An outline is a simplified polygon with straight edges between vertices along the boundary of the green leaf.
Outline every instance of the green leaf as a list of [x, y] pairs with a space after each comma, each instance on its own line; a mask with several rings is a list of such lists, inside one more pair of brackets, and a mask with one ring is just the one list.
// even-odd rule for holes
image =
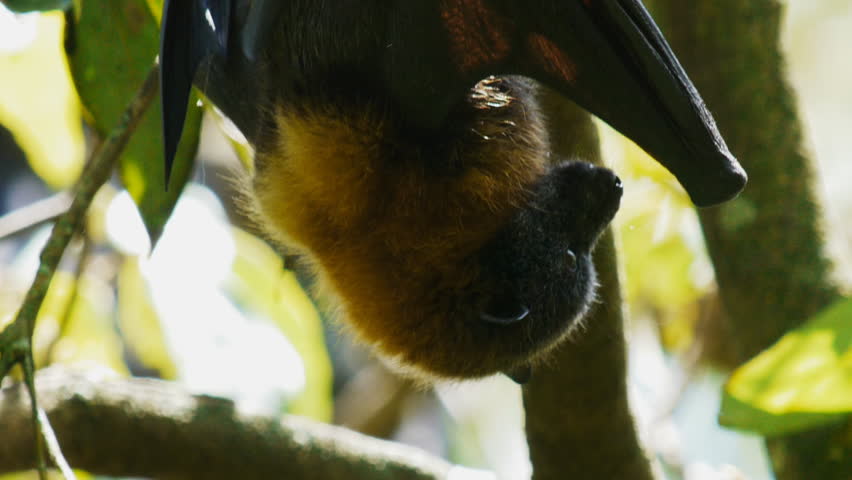
[[72, 4], [72, 0], [3, 0], [3, 4], [11, 11], [21, 13], [37, 11], [62, 10], [66, 9]]
[[818, 425], [842, 420], [852, 413], [852, 299], [844, 299], [818, 314], [802, 327], [788, 333], [774, 345], [735, 371], [727, 384], [720, 415], [720, 423], [727, 426], [754, 431], [766, 435], [786, 434]]
[[[56, 12], [29, 17], [19, 23], [0, 14], [0, 37], [7, 41], [14, 37], [22, 42], [14, 50], [9, 52], [9, 45], [0, 46], [0, 116], [0, 123], [10, 130], [16, 141], [27, 155], [27, 159], [34, 171], [53, 188], [60, 189], [68, 187], [76, 181], [83, 167], [85, 144], [80, 120], [81, 110], [62, 51], [63, 27], [63, 14]], [[29, 34], [31, 42], [24, 41]]]
[[[134, 95], [153, 64], [159, 45], [159, 31], [157, 19], [153, 14], [150, 0], [85, 0], [77, 23], [74, 49], [69, 54], [72, 71], [79, 93], [97, 131], [103, 136], [117, 123], [126, 105]], [[197, 105], [197, 98], [192, 98], [181, 143], [177, 153], [175, 167], [168, 190], [164, 187], [164, 167], [160, 104], [159, 99], [146, 114], [130, 142], [121, 160], [120, 175], [139, 208], [153, 245], [159, 237], [190, 174], [200, 132], [201, 110]]]

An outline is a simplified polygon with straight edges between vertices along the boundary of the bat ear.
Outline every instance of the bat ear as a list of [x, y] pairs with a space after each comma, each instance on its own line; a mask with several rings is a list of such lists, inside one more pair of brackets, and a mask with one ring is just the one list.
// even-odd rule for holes
[[573, 100], [633, 140], [675, 175], [697, 206], [708, 206], [728, 200], [741, 191], [747, 180], [746, 174], [728, 149], [703, 101], [643, 5], [637, 0], [566, 0], [559, 2], [538, 2], [543, 7], [525, 15], [527, 21], [519, 38], [525, 55], [520, 67], [524, 74], [545, 83]]
[[166, 186], [168, 184], [176, 150], [181, 137], [190, 93], [195, 75], [201, 63], [212, 54], [223, 55], [227, 52], [232, 0], [166, 0], [163, 9], [159, 60], [160, 64], [163, 132], [165, 151], [165, 164]]

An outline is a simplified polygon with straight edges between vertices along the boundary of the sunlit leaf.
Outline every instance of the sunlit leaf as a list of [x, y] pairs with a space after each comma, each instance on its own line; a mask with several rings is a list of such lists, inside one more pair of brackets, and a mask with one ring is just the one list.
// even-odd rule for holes
[[207, 118], [212, 119], [220, 130], [233, 150], [245, 171], [251, 173], [254, 168], [254, 152], [247, 140], [235, 124], [220, 111], [205, 99], [205, 103], [208, 107], [207, 110], [209, 114]]
[[239, 302], [269, 318], [281, 329], [299, 353], [305, 366], [306, 384], [303, 393], [290, 403], [288, 411], [323, 421], [331, 420], [331, 367], [324, 341], [320, 315], [292, 272], [283, 269], [282, 262], [276, 252], [258, 238], [238, 229], [234, 229], [234, 235], [237, 245], [237, 254], [233, 266], [234, 277], [228, 286], [229, 291]]
[[774, 345], [735, 371], [727, 385], [720, 415], [720, 422], [727, 426], [755, 431], [767, 435], [787, 433], [840, 419], [852, 414], [852, 299], [846, 299], [821, 312], [802, 327], [788, 333]]
[[[159, 29], [149, 1], [141, 0], [85, 0], [76, 28], [73, 50], [69, 55], [77, 88], [98, 132], [103, 135], [115, 126], [121, 114], [151, 68], [159, 47]], [[138, 205], [147, 229], [153, 240], [157, 240], [189, 176], [196, 150], [200, 128], [201, 112], [194, 97], [187, 114], [187, 120], [168, 191], [164, 187], [164, 166], [159, 97], [146, 114], [129, 144], [121, 162], [121, 178]]]
[[51, 186], [58, 189], [71, 185], [78, 177], [82, 169], [85, 148], [81, 122], [81, 110], [62, 51], [63, 31], [63, 17], [61, 13], [27, 16], [16, 19], [7, 11], [0, 10], [0, 123], [11, 131], [16, 141], [27, 155], [28, 160], [35, 172]]
[[146, 1], [151, 12], [159, 25], [161, 19], [163, 4], [163, 0], [146, 0]]
[[161, 378], [174, 379], [177, 375], [177, 370], [169, 352], [158, 316], [150, 300], [146, 282], [141, 275], [138, 259], [128, 257], [124, 262], [120, 270], [118, 278], [118, 315], [120, 327], [128, 347], [139, 361], [147, 368], [156, 371]]

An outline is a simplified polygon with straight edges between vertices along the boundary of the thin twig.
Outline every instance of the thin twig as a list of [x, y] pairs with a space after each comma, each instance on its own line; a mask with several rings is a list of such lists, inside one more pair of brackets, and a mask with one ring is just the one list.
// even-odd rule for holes
[[[13, 323], [0, 333], [0, 382], [15, 364], [21, 364], [25, 382], [30, 392], [32, 407], [32, 420], [35, 425], [38, 458], [37, 462], [40, 478], [46, 478], [44, 436], [49, 433], [49, 426], [40, 422], [34, 383], [34, 365], [32, 351], [32, 338], [36, 317], [65, 250], [73, 237], [82, 227], [86, 213], [96, 193], [109, 178], [120, 155], [144, 113], [155, 97], [158, 90], [159, 66], [155, 65], [148, 74], [142, 86], [123, 114], [118, 124], [94, 153], [74, 190], [73, 201], [69, 209], [59, 217], [40, 256], [40, 264], [35, 278]], [[53, 453], [58, 465], [65, 461], [57, 447]]]
[[42, 431], [43, 425], [42, 419], [37, 415], [39, 410], [36, 398], [35, 375], [27, 375], [27, 372], [34, 372], [35, 370], [32, 355], [29, 355], [23, 358], [22, 369], [24, 372], [24, 380], [30, 399], [31, 413], [30, 411], [31, 418], [34, 424], [34, 428], [36, 447], [36, 461], [39, 480], [47, 480], [47, 471], [44, 436], [38, 433]]
[[62, 474], [68, 480], [76, 480], [76, 476], [70, 466], [68, 462], [63, 455], [56, 435], [50, 423], [46, 413], [42, 408], [37, 408], [37, 418], [41, 427], [40, 430], [44, 438], [47, 450], [51, 458]]
[[71, 202], [71, 198], [67, 192], [60, 192], [53, 195], [12, 211], [0, 217], [0, 239], [23, 233], [31, 229], [46, 223], [54, 221], [69, 208]]

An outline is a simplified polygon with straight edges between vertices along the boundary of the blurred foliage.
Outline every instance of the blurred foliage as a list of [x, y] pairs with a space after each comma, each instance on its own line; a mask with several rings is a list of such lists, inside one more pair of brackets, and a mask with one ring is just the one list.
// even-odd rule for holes
[[[126, 376], [131, 369], [189, 383], [179, 363], [186, 353], [174, 349], [188, 347], [168, 337], [169, 323], [182, 320], [165, 314], [153, 295], [165, 295], [163, 286], [151, 283], [151, 243], [144, 238], [145, 229], [133, 223], [138, 217], [155, 239], [176, 218], [170, 217], [191, 170], [200, 130], [202, 107], [194, 96], [170, 188], [165, 190], [159, 105], [147, 113], [121, 161], [121, 180], [140, 207], [117, 207], [124, 198], [107, 185], [96, 199], [88, 217], [87, 230], [95, 255], [79, 277], [68, 271], [67, 261], [55, 277], [39, 317], [35, 334], [35, 353], [39, 367], [53, 362], [99, 364]], [[157, 53], [162, 0], [89, 0], [80, 3], [73, 19], [57, 13], [16, 17], [0, 6], [1, 25], [0, 36], [8, 31], [11, 39], [21, 42], [14, 50], [0, 47], [0, 122], [12, 131], [37, 173], [55, 188], [67, 188], [75, 181], [82, 167], [84, 150], [83, 123], [88, 122], [101, 137], [116, 125], [125, 107], [150, 68]], [[292, 272], [286, 270], [276, 252], [263, 242], [214, 215], [217, 226], [193, 242], [193, 261], [225, 265], [223, 282], [215, 287], [233, 315], [245, 323], [266, 324], [287, 338], [301, 358], [303, 386], [282, 404], [286, 410], [329, 422], [331, 415], [331, 369], [323, 337], [321, 317]], [[34, 268], [47, 231], [41, 229], [18, 249], [14, 263], [1, 269], [0, 327], [12, 319]], [[231, 372], [210, 372], [235, 389], [250, 377], [270, 377], [272, 389], [280, 387], [281, 372], [296, 372], [289, 364], [246, 365], [237, 358], [220, 361], [240, 365], [240, 375], [230, 378]], [[195, 300], [185, 290], [173, 288], [165, 294], [192, 311]], [[172, 228], [182, 232], [199, 230], [197, 216], [183, 215]], [[231, 341], [245, 351], [244, 357], [255, 362], [258, 349], [251, 336], [243, 337], [246, 343]], [[48, 8], [53, 5], [36, 2], [15, 2], [17, 10]], [[74, 21], [70, 37], [63, 39], [65, 20]], [[233, 252], [228, 257], [215, 247], [233, 243]], [[66, 256], [71, 263], [80, 252], [71, 248]], [[130, 241], [117, 242], [115, 232], [120, 230]], [[197, 343], [216, 341], [198, 333]], [[275, 361], [284, 357], [273, 355], [265, 357]], [[235, 144], [245, 156], [244, 144]], [[97, 148], [96, 136], [89, 150]]]
[[[74, 78], [83, 103], [95, 128], [101, 135], [105, 135], [118, 121], [127, 103], [150, 70], [159, 47], [159, 29], [157, 17], [152, 14], [152, 2], [143, 0], [86, 0], [76, 21], [74, 38], [70, 40], [69, 57]], [[191, 172], [200, 132], [201, 112], [197, 97], [193, 97], [188, 111], [183, 138], [178, 150], [169, 188], [164, 187], [164, 149], [161, 132], [161, 116], [159, 99], [146, 114], [122, 157], [120, 170], [123, 182], [139, 206], [146, 227], [153, 241], [157, 240]]]
[[129, 348], [140, 362], [147, 368], [157, 372], [161, 378], [173, 380], [177, 378], [177, 368], [172, 359], [166, 344], [159, 318], [147, 295], [146, 286], [139, 267], [139, 259], [134, 257], [126, 257], [122, 265], [118, 277], [118, 312], [119, 326]]
[[[111, 287], [96, 276], [84, 274], [78, 279], [65, 272], [59, 272], [54, 277], [44, 304], [39, 313], [34, 338], [34, 353], [38, 367], [53, 363], [74, 364], [87, 364], [105, 366], [118, 373], [127, 374], [128, 370], [123, 361], [122, 343], [116, 332], [112, 321], [113, 297]], [[49, 350], [51, 354], [49, 358], [45, 358]]]
[[[34, 334], [34, 356], [38, 368], [55, 363], [105, 367], [117, 373], [126, 375], [128, 370], [124, 362], [122, 342], [116, 332], [113, 321], [114, 302], [112, 286], [97, 272], [84, 268], [79, 277], [66, 271], [59, 271], [53, 278], [43, 305], [39, 313]], [[34, 237], [22, 250], [15, 264], [10, 267], [14, 275], [13, 281], [4, 284], [5, 291], [0, 304], [0, 317], [6, 321], [0, 323], [0, 327], [14, 317], [17, 304], [23, 296], [24, 283], [20, 277], [28, 277], [34, 268], [37, 256], [46, 238], [40, 234]]]
[[[0, 44], [0, 123], [10, 130], [28, 158], [30, 164], [37, 174], [53, 188], [66, 188], [76, 180], [82, 170], [85, 147], [80, 119], [81, 111], [62, 48], [64, 27], [63, 15], [59, 12], [29, 17], [21, 23], [15, 23], [9, 12], [0, 10], [0, 36], [6, 47]], [[17, 33], [20, 44], [14, 46], [12, 35]], [[28, 35], [34, 35], [31, 42], [26, 42]]]
[[852, 299], [845, 299], [819, 313], [804, 326], [788, 333], [774, 345], [736, 370], [727, 384], [719, 419], [722, 424], [731, 427], [750, 430], [767, 436], [791, 433], [829, 422], [842, 420], [852, 414], [852, 320]]
[[63, 10], [67, 8], [72, 4], [72, 0], [2, 0], [3, 4], [12, 11], [18, 12], [46, 11], [51, 10]]
[[236, 255], [226, 289], [236, 301], [272, 320], [294, 345], [305, 365], [306, 384], [301, 395], [290, 403], [289, 411], [323, 421], [330, 421], [332, 416], [331, 387], [331, 365], [325, 347], [321, 318], [311, 300], [302, 288], [293, 272], [286, 270], [278, 254], [263, 241], [235, 227], [233, 234], [237, 244]]
[[[167, 226], [162, 240], [151, 257], [145, 252], [135, 254], [126, 247], [140, 244], [139, 240], [118, 239], [117, 233], [107, 235], [116, 246], [126, 254], [118, 274], [119, 326], [129, 349], [145, 369], [153, 370], [165, 378], [193, 381], [185, 375], [197, 375], [198, 369], [185, 363], [185, 353], [174, 349], [198, 349], [196, 356], [203, 357], [208, 350], [202, 344], [217, 342], [217, 329], [226, 328], [222, 333], [239, 339], [237, 354], [254, 361], [259, 353], [274, 361], [283, 357], [258, 352], [250, 330], [212, 318], [186, 318], [185, 313], [196, 316], [219, 315], [248, 325], [259, 320], [280, 331], [299, 355], [304, 369], [304, 384], [296, 395], [285, 399], [286, 411], [329, 422], [331, 415], [331, 369], [324, 342], [320, 316], [292, 272], [285, 270], [280, 256], [261, 240], [237, 228], [229, 227], [226, 219], [218, 215], [206, 215], [196, 208], [208, 209], [205, 202], [214, 201], [194, 184], [186, 195], [196, 200], [182, 199]], [[248, 365], [254, 372], [243, 372], [242, 378], [228, 378], [228, 372], [219, 372], [222, 384], [238, 389], [243, 382], [267, 376], [265, 395], [274, 395], [282, 385], [276, 378], [286, 375], [296, 375], [291, 365]], [[137, 237], [145, 235], [140, 227], [128, 228], [127, 220], [139, 215], [125, 210], [133, 205], [126, 203], [108, 208], [107, 215], [123, 234], [135, 231]], [[209, 330], [189, 332], [190, 338], [185, 338], [186, 329], [163, 322], [176, 322]], [[219, 291], [220, 299], [210, 298], [207, 287]], [[166, 282], [163, 274], [173, 277], [174, 282]], [[177, 313], [170, 305], [183, 304]], [[223, 306], [210, 311], [210, 303]], [[186, 248], [194, 248], [192, 255], [187, 255]], [[219, 355], [229, 355], [227, 349]], [[121, 203], [121, 195], [114, 201]], [[236, 358], [231, 363], [240, 364]]]
[[[34, 471], [30, 472], [5, 475], [0, 475], [0, 480], [38, 480], [39, 478], [38, 473]], [[95, 477], [85, 472], [79, 471], [75, 471], [76, 479], [79, 480], [90, 480], [101, 477]], [[48, 480], [66, 480], [58, 471], [48, 470]]]
[[707, 255], [697, 216], [688, 197], [671, 174], [634, 144], [605, 126], [604, 146], [611, 153], [607, 157], [618, 159], [614, 168], [625, 181], [626, 189], [622, 205], [614, 221], [625, 272], [623, 285], [625, 296], [633, 316], [652, 320], [659, 326], [665, 346], [670, 350], [683, 351], [695, 340], [695, 327], [699, 317], [698, 301], [713, 288], [713, 271]]

